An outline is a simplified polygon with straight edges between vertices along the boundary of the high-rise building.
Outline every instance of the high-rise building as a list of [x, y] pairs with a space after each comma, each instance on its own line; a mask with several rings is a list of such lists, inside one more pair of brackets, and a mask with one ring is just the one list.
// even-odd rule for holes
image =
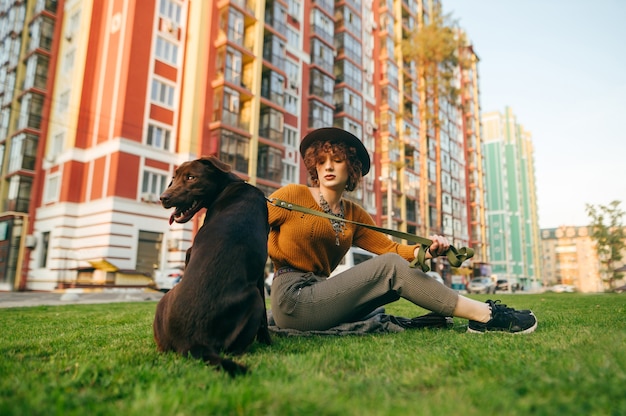
[[601, 292], [605, 289], [600, 273], [600, 264], [596, 248], [596, 243], [591, 237], [591, 227], [560, 226], [562, 227], [541, 230], [542, 248], [542, 268], [545, 285], [554, 285], [559, 284], [575, 286], [579, 292]]
[[[472, 57], [474, 66], [453, 72], [462, 99], [419, 92], [422, 80], [417, 64], [402, 53], [402, 41], [425, 24], [442, 7], [439, 0], [334, 1], [330, 0], [234, 0], [212, 1], [166, 0], [93, 1], [89, 0], [1, 2], [0, 22], [12, 22], [20, 15], [22, 43], [45, 40], [46, 48], [21, 49], [13, 44], [14, 35], [3, 33], [0, 57], [11, 56], [9, 67], [2, 61], [0, 144], [4, 152], [0, 187], [5, 211], [16, 211], [13, 245], [22, 248], [23, 272], [0, 276], [0, 281], [30, 289], [48, 290], [64, 285], [117, 283], [110, 272], [98, 277], [89, 269], [126, 270], [150, 275], [181, 264], [201, 219], [170, 226], [158, 199], [178, 164], [210, 153], [230, 164], [235, 172], [268, 194], [286, 183], [307, 182], [298, 151], [300, 139], [311, 129], [333, 125], [344, 128], [362, 139], [372, 158], [372, 170], [355, 193], [348, 195], [370, 212], [379, 224], [422, 235], [443, 233], [457, 246], [475, 246], [480, 261], [486, 261], [483, 180], [476, 58], [472, 48], [464, 45], [462, 51]], [[443, 259], [439, 269], [452, 272]]]
[[495, 112], [486, 113], [482, 115], [485, 160], [487, 203], [488, 209], [487, 214], [489, 229], [489, 250], [492, 273], [529, 288], [541, 281], [540, 266], [541, 258], [534, 169], [534, 152], [530, 134], [518, 123], [512, 110], [507, 107], [503, 113]]

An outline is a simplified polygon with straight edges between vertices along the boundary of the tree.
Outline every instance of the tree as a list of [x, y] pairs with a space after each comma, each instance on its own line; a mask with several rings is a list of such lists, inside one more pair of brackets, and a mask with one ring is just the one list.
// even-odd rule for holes
[[600, 273], [604, 280], [608, 281], [609, 288], [613, 288], [615, 280], [621, 278], [621, 273], [615, 271], [614, 265], [622, 260], [622, 252], [626, 246], [626, 232], [622, 220], [624, 213], [619, 206], [621, 202], [616, 200], [611, 202], [608, 206], [602, 205], [595, 206], [590, 204], [586, 204], [586, 210], [588, 215], [592, 221], [590, 225], [592, 233], [591, 236], [597, 243], [597, 251], [601, 267]]

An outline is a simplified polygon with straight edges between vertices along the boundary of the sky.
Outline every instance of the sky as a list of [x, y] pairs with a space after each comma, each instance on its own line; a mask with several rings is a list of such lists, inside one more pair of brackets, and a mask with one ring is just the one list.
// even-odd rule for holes
[[531, 133], [534, 149], [535, 173], [540, 228], [555, 228], [563, 225], [584, 226], [591, 222], [585, 208], [586, 204], [607, 205], [614, 200], [620, 200], [622, 212], [626, 210], [626, 0], [442, 0], [443, 8], [466, 32], [480, 60], [478, 68], [481, 112], [499, 111], [503, 113], [506, 106], [511, 108], [519, 124]]

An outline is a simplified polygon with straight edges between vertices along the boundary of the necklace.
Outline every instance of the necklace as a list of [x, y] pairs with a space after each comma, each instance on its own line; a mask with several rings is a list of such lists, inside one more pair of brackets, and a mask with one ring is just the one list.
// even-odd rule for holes
[[[332, 211], [328, 203], [324, 198], [321, 192], [319, 198], [319, 204], [325, 213], [335, 216], [342, 219], [345, 217], [344, 207], [342, 202], [340, 202], [340, 212], [337, 214]], [[345, 222], [337, 220], [329, 219], [336, 236], [336, 245], [339, 246], [339, 233], [345, 235], [344, 229], [345, 227]]]

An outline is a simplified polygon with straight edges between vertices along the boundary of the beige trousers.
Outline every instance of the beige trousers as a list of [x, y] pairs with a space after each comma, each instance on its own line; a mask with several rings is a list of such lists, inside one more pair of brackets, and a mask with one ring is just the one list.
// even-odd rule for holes
[[447, 316], [452, 316], [459, 297], [455, 291], [443, 285], [417, 268], [410, 268], [407, 261], [395, 253], [389, 253], [375, 257], [331, 278], [317, 276], [312, 273], [293, 271], [281, 274], [273, 280], [271, 295], [271, 306], [273, 317], [279, 327], [301, 330], [326, 330], [339, 324], [360, 319], [380, 306], [404, 298], [423, 308]]

